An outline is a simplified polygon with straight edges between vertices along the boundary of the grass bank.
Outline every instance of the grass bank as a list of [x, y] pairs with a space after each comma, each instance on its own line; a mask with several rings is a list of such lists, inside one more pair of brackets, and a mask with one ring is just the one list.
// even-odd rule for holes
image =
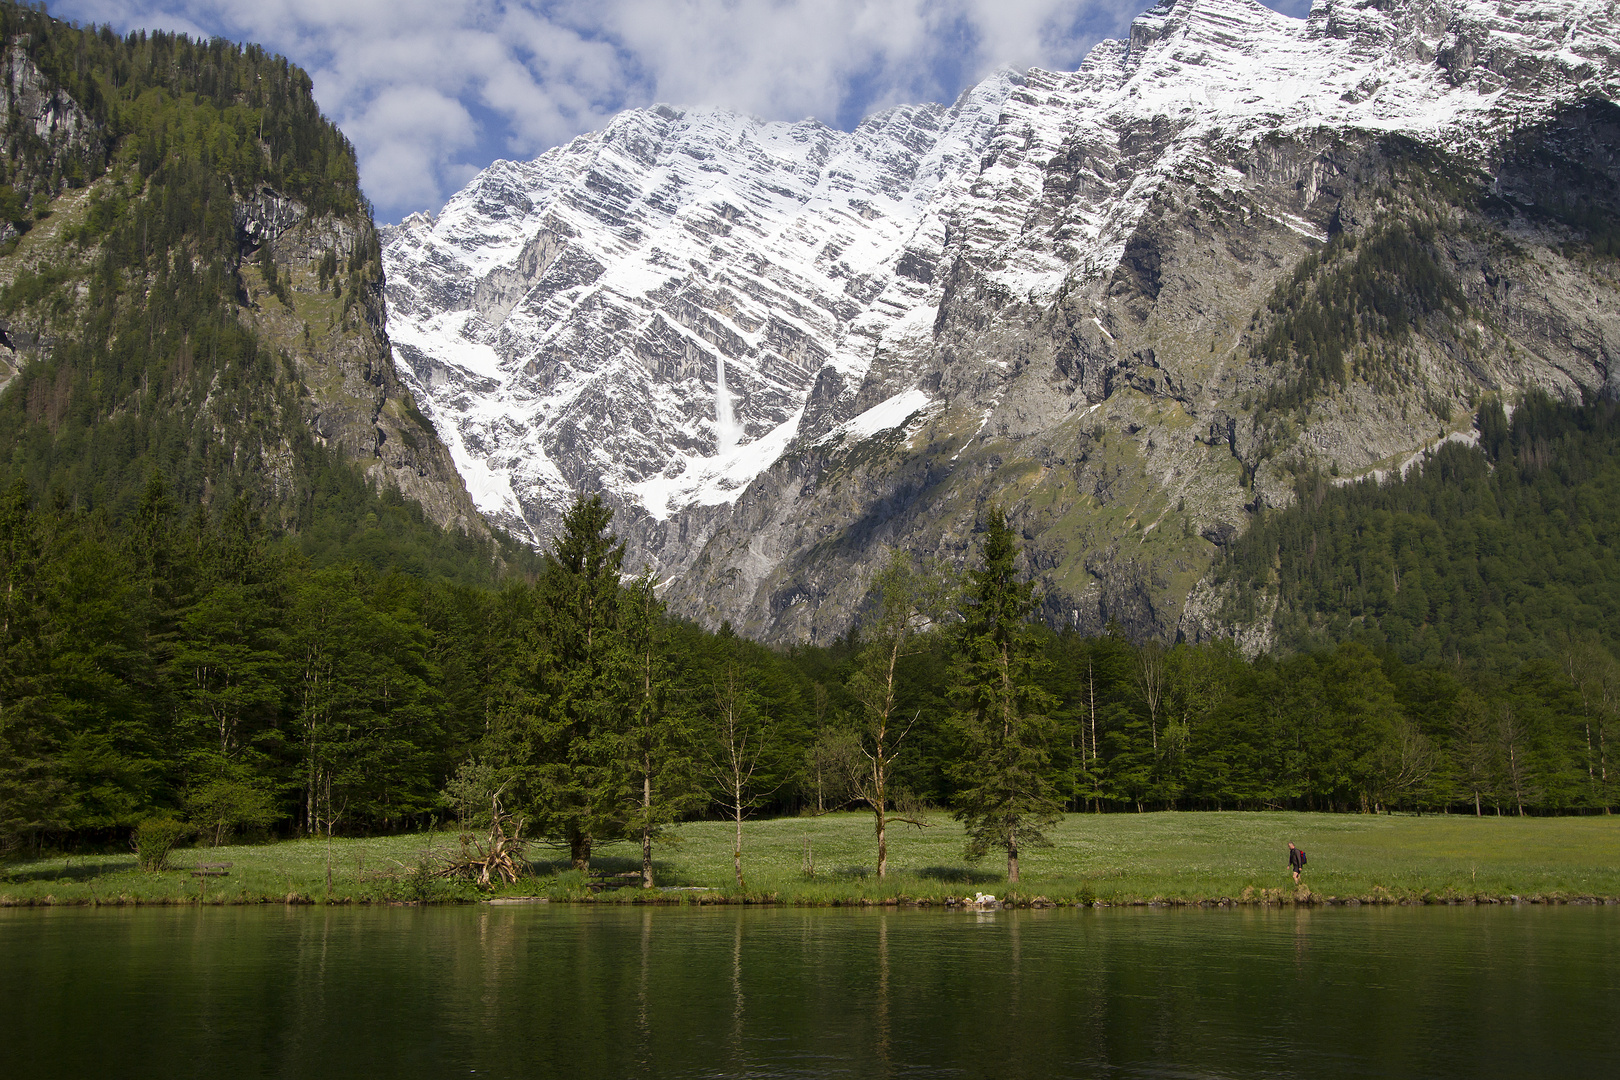
[[[682, 824], [654, 852], [659, 892], [625, 889], [593, 892], [561, 855], [538, 845], [530, 849], [532, 875], [490, 894], [422, 872], [457, 843], [448, 833], [336, 840], [330, 846], [331, 888], [327, 889], [328, 847], [321, 839], [177, 851], [167, 872], [140, 872], [132, 854], [57, 857], [0, 868], [0, 904], [155, 904], [449, 902], [521, 895], [560, 901], [636, 902], [941, 903], [980, 891], [1007, 897], [1003, 861], [963, 862], [961, 827], [942, 814], [929, 829], [891, 834], [889, 877], [874, 877], [875, 848], [869, 815], [844, 814], [825, 817], [755, 821], [744, 826], [744, 888], [732, 882], [732, 829], [720, 821]], [[1052, 846], [1025, 852], [1016, 902], [1091, 903], [1354, 903], [1620, 900], [1620, 817], [1492, 818], [1204, 812], [1066, 816], [1051, 834]], [[639, 869], [639, 848], [623, 844], [599, 847], [592, 866], [610, 873]], [[1304, 891], [1295, 892], [1285, 864], [1289, 840], [1310, 853]], [[198, 863], [232, 863], [223, 877], [194, 877]]]

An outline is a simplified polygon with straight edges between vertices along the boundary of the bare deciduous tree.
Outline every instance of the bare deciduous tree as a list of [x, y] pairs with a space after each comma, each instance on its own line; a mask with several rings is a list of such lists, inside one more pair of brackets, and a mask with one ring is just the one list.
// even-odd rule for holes
[[650, 568], [624, 589], [621, 607], [630, 681], [630, 708], [622, 744], [636, 804], [627, 816], [628, 831], [641, 839], [642, 888], [654, 888], [653, 843], [680, 813], [701, 799], [688, 751], [691, 736], [683, 710], [668, 707], [667, 700], [671, 679], [664, 641], [663, 603], [657, 599], [655, 579]]
[[1595, 637], [1578, 638], [1564, 635], [1559, 654], [1560, 664], [1576, 690], [1582, 703], [1581, 716], [1585, 746], [1585, 762], [1589, 786], [1597, 803], [1608, 813], [1611, 799], [1607, 769], [1607, 745], [1615, 723], [1617, 694], [1620, 690], [1620, 665]]
[[1404, 717], [1398, 717], [1393, 721], [1391, 735], [1376, 762], [1376, 797], [1381, 805], [1389, 805], [1399, 797], [1417, 793], [1434, 773], [1437, 766], [1437, 757], [1431, 743], [1414, 722]]
[[1497, 726], [1498, 750], [1502, 758], [1501, 777], [1504, 793], [1513, 798], [1518, 816], [1523, 817], [1525, 799], [1530, 793], [1529, 788], [1527, 752], [1528, 733], [1523, 722], [1510, 703], [1503, 703], [1500, 708]]
[[1161, 643], [1156, 640], [1149, 640], [1135, 653], [1135, 665], [1133, 673], [1137, 691], [1148, 708], [1152, 746], [1155, 759], [1158, 755], [1158, 721], [1164, 698], [1166, 685], [1165, 652]]
[[755, 697], [738, 664], [729, 659], [722, 667], [715, 691], [711, 738], [706, 753], [707, 775], [717, 798], [735, 824], [734, 861], [735, 884], [740, 888], [744, 885], [741, 857], [743, 840], [742, 824], [771, 790], [762, 790], [758, 780], [765, 755], [768, 721], [759, 715]]
[[1452, 722], [1452, 751], [1461, 792], [1473, 801], [1477, 816], [1482, 816], [1482, 799], [1493, 791], [1494, 770], [1493, 763], [1494, 755], [1493, 734], [1487, 711], [1483, 703], [1471, 693], [1465, 692], [1460, 700]]
[[808, 778], [814, 789], [815, 811], [818, 816], [848, 805], [855, 799], [850, 777], [861, 773], [862, 753], [858, 736], [850, 730], [825, 726], [807, 752], [806, 761]]
[[908, 720], [899, 710], [901, 660], [914, 651], [918, 635], [937, 622], [943, 605], [940, 573], [917, 573], [906, 554], [897, 550], [877, 579], [878, 609], [866, 628], [865, 641], [850, 688], [862, 708], [855, 745], [859, 754], [849, 781], [854, 801], [864, 803], [873, 813], [877, 847], [877, 877], [886, 877], [888, 857], [888, 826], [892, 818], [921, 829], [926, 823], [918, 813], [890, 814], [896, 803], [893, 776], [896, 760], [920, 714], [914, 710]]

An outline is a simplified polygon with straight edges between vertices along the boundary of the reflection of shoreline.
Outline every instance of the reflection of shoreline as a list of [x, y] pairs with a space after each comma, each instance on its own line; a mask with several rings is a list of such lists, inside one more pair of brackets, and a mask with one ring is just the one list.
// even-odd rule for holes
[[185, 1072], [251, 1058], [267, 1072], [319, 1078], [384, 1072], [400, 1080], [457, 1075], [753, 1078], [934, 1076], [1283, 1075], [1307, 1057], [1322, 1075], [1600, 1075], [1620, 1056], [1620, 987], [1611, 974], [1616, 912], [1568, 908], [1341, 912], [1005, 910], [972, 914], [868, 909], [536, 907], [175, 909], [167, 912], [61, 912], [28, 921], [31, 934], [3, 933], [16, 917], [0, 920], [0, 969], [22, 976], [0, 982], [0, 1008], [29, 1021], [8, 1029], [8, 1061], [41, 1080], [83, 1074], [102, 1045], [84, 1038], [82, 1012], [37, 1003], [94, 1007], [97, 1029], [157, 1072]]
[[[278, 893], [208, 893], [204, 909], [257, 908], [270, 905], [292, 909], [480, 908], [527, 907], [575, 908], [702, 909], [848, 910], [866, 908], [882, 911], [934, 912], [973, 915], [991, 920], [998, 909], [1025, 912], [1076, 910], [1118, 913], [1174, 909], [1207, 911], [1235, 909], [1308, 910], [1371, 908], [1620, 907], [1620, 895], [1512, 894], [1437, 896], [1431, 892], [1383, 891], [1373, 895], [1343, 897], [1314, 894], [1299, 899], [1292, 888], [1259, 891], [1253, 896], [1110, 901], [1072, 901], [1067, 899], [1033, 903], [1022, 898], [991, 908], [941, 899], [922, 899], [893, 903], [877, 902], [855, 895], [830, 902], [823, 893], [801, 899], [781, 895], [736, 897], [709, 896], [696, 900], [601, 896], [555, 898], [542, 896], [497, 896], [478, 901], [404, 902], [388, 897], [347, 896], [329, 906], [303, 896], [291, 900]], [[32, 910], [172, 909], [178, 906], [198, 907], [195, 893], [189, 897], [109, 895], [57, 896], [53, 893], [40, 896], [15, 897], [0, 892], [0, 912], [20, 914]], [[688, 887], [684, 892], [715, 891], [720, 889]]]

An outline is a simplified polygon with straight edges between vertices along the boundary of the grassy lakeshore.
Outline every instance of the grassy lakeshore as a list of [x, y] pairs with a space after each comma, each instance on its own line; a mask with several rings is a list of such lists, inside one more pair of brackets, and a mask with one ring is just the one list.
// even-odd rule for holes
[[[964, 863], [961, 827], [941, 813], [929, 829], [891, 832], [889, 877], [880, 883], [871, 871], [876, 855], [869, 814], [749, 821], [744, 829], [744, 889], [733, 887], [730, 826], [719, 821], [681, 824], [655, 851], [658, 885], [680, 888], [648, 894], [637, 888], [592, 893], [559, 853], [538, 845], [531, 848], [533, 875], [489, 894], [418, 871], [458, 845], [453, 832], [332, 841], [331, 890], [327, 891], [328, 848], [324, 840], [176, 850], [169, 872], [142, 873], [131, 855], [68, 856], [11, 864], [0, 870], [0, 905], [83, 904], [453, 902], [503, 896], [545, 897], [557, 901], [773, 902], [790, 904], [943, 901], [982, 891], [1005, 897], [1004, 860]], [[1202, 812], [1066, 816], [1052, 834], [1053, 846], [1024, 852], [1018, 902], [1042, 898], [1056, 903], [1357, 902], [1620, 899], [1620, 817], [1506, 818], [1375, 816], [1283, 813]], [[620, 843], [599, 848], [592, 867], [610, 873], [639, 869], [639, 848]], [[1296, 894], [1286, 869], [1286, 845], [1291, 839], [1310, 853], [1304, 889]], [[231, 862], [228, 876], [198, 879], [189, 867]]]

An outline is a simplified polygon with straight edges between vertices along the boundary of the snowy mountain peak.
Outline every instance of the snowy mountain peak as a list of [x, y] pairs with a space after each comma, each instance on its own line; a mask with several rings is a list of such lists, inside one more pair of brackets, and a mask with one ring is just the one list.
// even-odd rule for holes
[[[1472, 154], [1486, 153], [1506, 127], [1588, 94], [1616, 95], [1616, 5], [1602, 0], [1318, 0], [1305, 21], [1283, 16], [1251, 0], [1165, 0], [1134, 20], [1128, 40], [1100, 42], [1076, 72], [998, 72], [951, 103], [896, 106], [843, 133], [817, 121], [767, 122], [719, 109], [639, 108], [530, 162], [495, 161], [433, 217], [417, 214], [384, 234], [391, 338], [418, 404], [436, 422], [481, 509], [517, 534], [542, 537], [574, 489], [602, 489], [634, 519], [661, 523], [731, 503], [771, 464], [797, 447], [841, 445], [879, 433], [859, 416], [907, 420], [883, 402], [938, 401], [950, 392], [930, 370], [936, 322], [962, 267], [979, 283], [1036, 305], [1113, 272], [1143, 211], [1171, 176], [1217, 168], [1211, 147], [1324, 129], [1411, 133]], [[677, 569], [699, 538], [684, 524], [643, 552]]]

